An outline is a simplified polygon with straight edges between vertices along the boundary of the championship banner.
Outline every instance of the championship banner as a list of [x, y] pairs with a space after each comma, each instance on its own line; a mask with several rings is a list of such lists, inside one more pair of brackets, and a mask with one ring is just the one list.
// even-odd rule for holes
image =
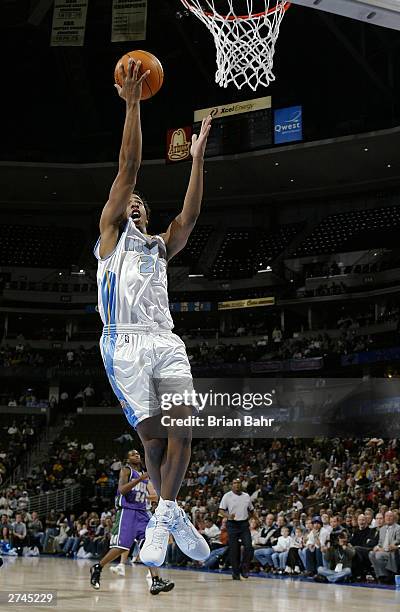
[[171, 163], [183, 161], [190, 158], [190, 152], [192, 132], [192, 126], [173, 129], [169, 129], [167, 133], [166, 152], [166, 162]]
[[239, 300], [222, 302], [218, 302], [218, 310], [223, 310], [243, 308], [253, 307], [268, 306], [273, 306], [275, 303], [275, 297], [263, 297], [261, 298], [256, 298]]
[[83, 46], [84, 42], [88, 0], [79, 0], [75, 3], [71, 4], [70, 0], [55, 0], [54, 7], [51, 39], [50, 46]]
[[147, 12], [147, 0], [113, 0], [112, 11], [112, 29], [111, 42], [117, 42], [146, 40]]
[[232, 103], [198, 110], [194, 112], [194, 123], [201, 121], [210, 114], [214, 118], [223, 118], [229, 116], [261, 110], [270, 109], [272, 105], [272, 100], [271, 96], [268, 96], [251, 100]]
[[303, 139], [302, 112], [302, 106], [295, 106], [276, 110], [274, 114], [274, 124], [275, 144], [281, 144], [283, 143], [299, 141]]

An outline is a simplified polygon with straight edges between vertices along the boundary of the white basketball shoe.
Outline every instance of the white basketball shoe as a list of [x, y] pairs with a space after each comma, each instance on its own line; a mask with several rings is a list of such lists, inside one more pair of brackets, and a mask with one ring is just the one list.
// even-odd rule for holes
[[194, 560], [199, 561], [204, 561], [210, 554], [210, 549], [206, 541], [202, 536], [195, 528], [183, 510], [175, 502], [174, 516], [174, 520], [171, 531], [177, 545], [184, 554]]
[[174, 521], [174, 510], [175, 502], [160, 500], [153, 516], [147, 524], [145, 541], [140, 552], [140, 558], [143, 563], [148, 566], [154, 566], [158, 567], [162, 565], [165, 559], [168, 543], [170, 531]]
[[121, 577], [125, 577], [125, 565], [121, 563], [120, 563], [116, 566], [112, 566], [110, 567], [110, 571], [116, 575], [123, 576]]

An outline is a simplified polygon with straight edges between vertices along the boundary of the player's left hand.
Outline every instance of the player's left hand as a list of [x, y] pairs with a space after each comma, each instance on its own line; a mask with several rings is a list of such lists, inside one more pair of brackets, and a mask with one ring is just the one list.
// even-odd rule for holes
[[211, 128], [212, 115], [208, 115], [207, 117], [203, 119], [199, 135], [193, 134], [192, 138], [192, 142], [190, 152], [194, 160], [195, 159], [203, 159], [207, 143], [207, 139]]
[[131, 57], [128, 62], [128, 67], [126, 73], [123, 63], [120, 63], [119, 68], [120, 79], [123, 84], [122, 87], [116, 83], [114, 85], [117, 90], [120, 97], [125, 100], [128, 106], [136, 104], [140, 101], [142, 93], [142, 85], [145, 78], [151, 73], [149, 69], [140, 76], [141, 61], [139, 60], [135, 63]]

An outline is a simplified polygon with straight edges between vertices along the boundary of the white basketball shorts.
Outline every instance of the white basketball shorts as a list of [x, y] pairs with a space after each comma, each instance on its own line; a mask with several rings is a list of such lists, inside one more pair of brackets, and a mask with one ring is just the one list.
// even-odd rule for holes
[[135, 428], [143, 420], [161, 413], [161, 406], [165, 401], [166, 394], [178, 393], [183, 397], [184, 392], [193, 394], [193, 382], [185, 345], [181, 338], [171, 331], [155, 329], [151, 327], [131, 325], [127, 326], [106, 325], [100, 340], [100, 348], [104, 364], [111, 386], [121, 405], [129, 424]]

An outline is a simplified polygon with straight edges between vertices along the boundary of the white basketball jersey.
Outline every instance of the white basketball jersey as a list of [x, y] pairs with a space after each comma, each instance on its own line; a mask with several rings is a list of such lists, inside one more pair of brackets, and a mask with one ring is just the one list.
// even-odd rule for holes
[[95, 246], [94, 253], [98, 261], [97, 281], [98, 287], [98, 307], [104, 325], [146, 325], [157, 324], [160, 328], [169, 330], [173, 328], [173, 322], [170, 314], [167, 287], [167, 273], [166, 246], [161, 236], [144, 236], [130, 218], [114, 250], [108, 257], [101, 259], [99, 252], [100, 238]]

